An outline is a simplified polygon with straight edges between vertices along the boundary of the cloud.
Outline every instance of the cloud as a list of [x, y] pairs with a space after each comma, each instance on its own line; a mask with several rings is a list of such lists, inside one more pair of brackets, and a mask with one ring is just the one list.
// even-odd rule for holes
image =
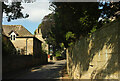
[[6, 17], [6, 15], [3, 11], [3, 17]]
[[36, 0], [36, 2], [49, 2], [51, 0]]
[[50, 6], [49, 2], [36, 2], [34, 3], [24, 3], [22, 4], [24, 8], [22, 11], [22, 12], [26, 14], [27, 12], [29, 15], [29, 17], [27, 18], [29, 21], [36, 22], [40, 22], [41, 20], [41, 18], [42, 20], [44, 16], [47, 15], [53, 11], [50, 11], [49, 8], [49, 4]]

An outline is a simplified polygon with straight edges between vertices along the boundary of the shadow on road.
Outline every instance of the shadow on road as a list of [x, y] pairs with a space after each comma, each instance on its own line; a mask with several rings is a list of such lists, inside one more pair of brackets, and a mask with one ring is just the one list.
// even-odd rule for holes
[[55, 64], [55, 62], [49, 62], [46, 64]]
[[27, 80], [31, 79], [29, 80], [36, 79], [34, 80], [41, 79], [59, 79], [61, 76], [59, 72], [63, 69], [66, 63], [66, 60], [62, 60], [60, 61], [48, 62], [48, 64], [40, 66], [34, 67], [33, 66], [30, 70], [29, 68], [29, 71], [25, 72], [24, 71], [20, 73], [15, 73], [18, 75], [14, 76], [10, 76], [6, 78], [3, 78], [8, 80], [9, 79], [15, 79], [12, 81], [16, 80], [20, 80], [18, 79], [22, 80], [26, 79], [25, 80], [29, 79]]

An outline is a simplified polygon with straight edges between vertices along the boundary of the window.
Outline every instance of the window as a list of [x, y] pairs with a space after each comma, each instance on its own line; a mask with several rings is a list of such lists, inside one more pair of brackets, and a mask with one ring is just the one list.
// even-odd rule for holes
[[13, 35], [13, 40], [15, 40], [15, 35]]
[[15, 40], [16, 35], [15, 37], [15, 35], [11, 35], [11, 40]]
[[12, 39], [12, 34], [11, 36], [11, 41]]

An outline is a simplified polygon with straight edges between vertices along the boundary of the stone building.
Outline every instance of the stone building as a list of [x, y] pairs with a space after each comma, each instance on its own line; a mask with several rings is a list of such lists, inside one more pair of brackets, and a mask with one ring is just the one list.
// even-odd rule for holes
[[41, 54], [42, 50], [42, 46], [41, 48], [42, 41], [41, 41], [33, 35], [25, 28], [21, 25], [4, 25], [3, 24], [2, 29], [4, 33], [12, 43], [16, 49], [17, 53], [16, 51], [15, 54], [26, 55], [34, 55]]
[[35, 37], [42, 41], [42, 48], [48, 55], [49, 50], [49, 46], [42, 37], [41, 28], [39, 28], [35, 30]]

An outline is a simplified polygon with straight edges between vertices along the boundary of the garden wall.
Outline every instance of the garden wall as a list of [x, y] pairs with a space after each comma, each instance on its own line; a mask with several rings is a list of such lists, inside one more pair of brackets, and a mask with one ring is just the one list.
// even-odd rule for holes
[[24, 71], [29, 69], [34, 66], [38, 66], [42, 64], [47, 64], [48, 60], [47, 58], [47, 54], [42, 54], [38, 57], [30, 56], [31, 55], [26, 55], [16, 56], [18, 55], [7, 56], [2, 59], [2, 70], [3, 78], [7, 76], [7, 74], [13, 73], [19, 71], [23, 70]]
[[67, 71], [69, 75], [72, 79], [118, 79], [119, 77], [119, 73], [120, 69], [118, 59], [120, 55], [119, 52], [120, 45], [118, 45], [120, 41], [119, 31], [120, 29], [120, 20], [118, 20], [111, 23], [105, 25], [100, 29], [98, 30], [93, 34], [89, 37], [83, 37], [78, 41], [72, 47], [68, 48], [67, 53]]

